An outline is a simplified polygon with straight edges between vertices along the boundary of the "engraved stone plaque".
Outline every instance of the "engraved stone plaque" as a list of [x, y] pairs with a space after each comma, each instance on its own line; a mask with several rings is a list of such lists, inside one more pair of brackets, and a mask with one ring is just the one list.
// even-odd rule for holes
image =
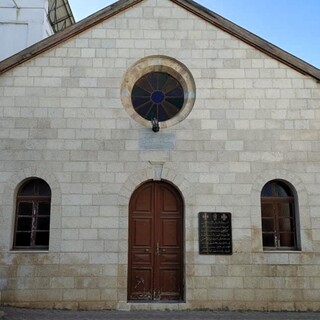
[[174, 150], [175, 148], [176, 138], [175, 133], [169, 133], [161, 132], [155, 133], [151, 131], [151, 129], [148, 131], [143, 131], [140, 133], [139, 140], [139, 146], [141, 150]]
[[231, 217], [231, 213], [207, 212], [199, 212], [199, 253], [205, 255], [232, 255], [232, 234]]

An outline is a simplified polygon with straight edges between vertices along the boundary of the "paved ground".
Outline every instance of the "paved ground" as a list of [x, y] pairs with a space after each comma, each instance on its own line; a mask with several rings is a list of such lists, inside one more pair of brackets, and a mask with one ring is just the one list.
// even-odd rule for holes
[[[161, 320], [186, 320], [190, 319], [195, 320], [205, 320], [209, 319], [214, 320], [306, 320], [304, 319], [313, 320], [315, 319], [320, 320], [320, 313], [313, 313], [263, 312], [210, 312], [204, 311], [164, 312], [137, 312], [133, 311], [129, 312], [109, 311], [71, 311], [49, 310], [33, 310], [14, 308], [0, 308], [0, 316], [1, 320], [83, 320], [140, 320], [144, 319]], [[1, 318], [1, 312], [5, 314]]]

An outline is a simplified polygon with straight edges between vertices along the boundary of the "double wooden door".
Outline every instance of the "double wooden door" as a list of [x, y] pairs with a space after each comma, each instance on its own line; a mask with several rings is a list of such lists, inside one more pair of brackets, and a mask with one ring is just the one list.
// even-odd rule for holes
[[183, 300], [184, 291], [183, 274], [183, 204], [182, 199], [178, 191], [172, 186], [164, 182], [158, 182], [152, 181], [144, 184], [134, 192], [130, 200], [129, 213], [129, 253], [128, 276], [128, 300], [159, 301], [179, 301]]

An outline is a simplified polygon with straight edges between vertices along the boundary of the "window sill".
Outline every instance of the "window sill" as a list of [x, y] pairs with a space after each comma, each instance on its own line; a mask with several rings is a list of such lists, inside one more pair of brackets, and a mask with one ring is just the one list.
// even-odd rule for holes
[[47, 250], [18, 250], [14, 249], [16, 250], [10, 250], [9, 253], [14, 254], [46, 254], [50, 252]]
[[303, 252], [300, 250], [263, 250], [263, 253], [272, 253], [287, 254], [291, 253], [292, 254], [300, 254]]

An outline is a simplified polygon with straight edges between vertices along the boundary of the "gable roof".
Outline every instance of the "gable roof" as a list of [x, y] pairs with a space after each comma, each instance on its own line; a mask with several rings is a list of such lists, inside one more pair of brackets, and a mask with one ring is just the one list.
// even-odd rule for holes
[[[308, 75], [320, 82], [320, 69], [313, 66], [276, 46], [235, 24], [206, 8], [191, 0], [169, 0], [211, 24], [241, 40], [264, 53], [303, 74]], [[120, 0], [101, 10], [96, 13], [58, 33], [31, 46], [1, 62], [0, 63], [0, 75], [20, 64], [48, 50], [94, 26], [145, 0]]]

